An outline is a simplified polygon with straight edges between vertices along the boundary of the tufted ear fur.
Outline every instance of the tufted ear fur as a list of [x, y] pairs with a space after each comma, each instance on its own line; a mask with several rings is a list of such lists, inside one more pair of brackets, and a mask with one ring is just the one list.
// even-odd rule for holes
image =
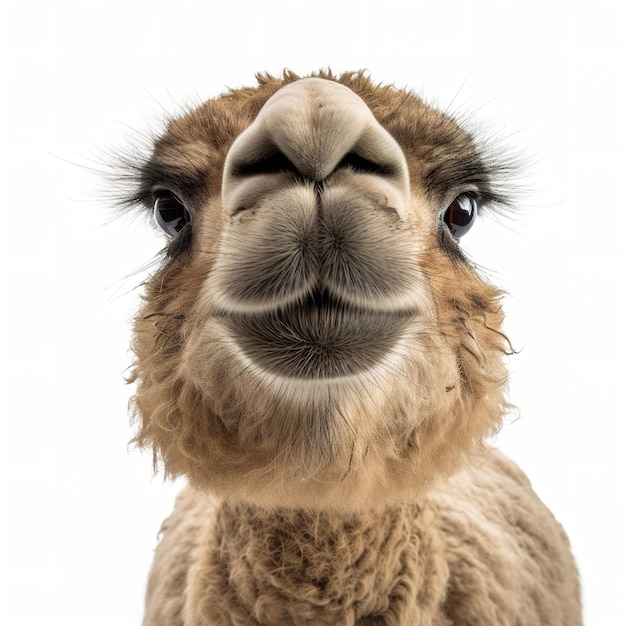
[[266, 101], [282, 87], [301, 78], [287, 71], [281, 79], [259, 74], [257, 88], [233, 90], [172, 121], [142, 168], [131, 204], [142, 203], [150, 210], [155, 189], [173, 189], [185, 199], [192, 225], [170, 245], [163, 264], [146, 285], [143, 304], [135, 320], [133, 349], [136, 359], [131, 381], [138, 383], [133, 405], [139, 429], [134, 442], [154, 450], [155, 467], [161, 458], [167, 475], [186, 475], [193, 484], [229, 499], [245, 499], [265, 505], [353, 508], [364, 506], [381, 507], [423, 493], [435, 480], [454, 471], [468, 455], [479, 451], [484, 438], [496, 432], [508, 407], [505, 397], [507, 375], [501, 359], [511, 348], [502, 331], [501, 293], [477, 274], [453, 238], [441, 230], [440, 211], [452, 195], [470, 188], [482, 207], [505, 202], [491, 173], [496, 170], [471, 136], [448, 117], [431, 108], [411, 93], [374, 84], [363, 74], [317, 73], [318, 77], [345, 85], [364, 101], [379, 124], [394, 138], [405, 156], [410, 180], [410, 215], [403, 221], [404, 237], [414, 243], [409, 261], [418, 268], [425, 306], [419, 318], [408, 325], [401, 342], [376, 368], [355, 378], [296, 382], [262, 374], [249, 362], [233, 356], [232, 342], [222, 332], [215, 303], [206, 293], [217, 260], [229, 254], [224, 233], [234, 222], [223, 210], [222, 185], [224, 162], [235, 139], [254, 122]]

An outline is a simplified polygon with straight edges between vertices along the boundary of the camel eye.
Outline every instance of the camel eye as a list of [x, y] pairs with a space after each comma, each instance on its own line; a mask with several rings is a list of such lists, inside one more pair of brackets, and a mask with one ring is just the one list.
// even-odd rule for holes
[[169, 191], [164, 191], [156, 193], [154, 204], [154, 216], [157, 223], [164, 232], [171, 237], [177, 235], [190, 220], [190, 216], [184, 204], [176, 195]]
[[453, 236], [458, 239], [468, 232], [472, 226], [476, 218], [478, 212], [476, 200], [472, 197], [467, 195], [459, 195], [447, 208], [443, 215], [443, 220]]

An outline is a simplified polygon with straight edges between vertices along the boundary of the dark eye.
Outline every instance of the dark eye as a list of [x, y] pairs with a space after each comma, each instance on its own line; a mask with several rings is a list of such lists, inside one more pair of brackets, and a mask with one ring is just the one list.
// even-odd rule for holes
[[458, 239], [468, 232], [472, 226], [478, 213], [476, 200], [472, 197], [467, 195], [459, 195], [447, 208], [443, 215], [443, 221], [449, 229], [452, 235]]
[[190, 222], [190, 216], [183, 202], [174, 194], [168, 191], [163, 191], [156, 194], [154, 205], [154, 216], [157, 223], [162, 230], [168, 235], [172, 237], [178, 234], [186, 224]]

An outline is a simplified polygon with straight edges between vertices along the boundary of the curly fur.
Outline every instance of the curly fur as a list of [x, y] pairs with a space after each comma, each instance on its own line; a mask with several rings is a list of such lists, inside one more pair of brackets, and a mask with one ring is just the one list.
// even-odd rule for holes
[[[411, 93], [374, 84], [361, 73], [336, 76], [322, 71], [314, 76], [348, 87], [350, 92], [286, 73], [280, 79], [261, 74], [258, 87], [233, 90], [170, 122], [149, 159], [139, 168], [138, 187], [128, 202], [152, 206], [154, 194], [166, 188], [183, 198], [192, 222], [169, 244], [162, 267], [147, 284], [143, 306], [135, 322], [137, 444], [151, 447], [169, 475], [187, 477], [192, 487], [181, 494], [172, 517], [165, 522], [148, 588], [145, 624], [151, 626], [230, 624], [411, 624], [579, 624], [580, 608], [577, 574], [564, 533], [532, 491], [525, 477], [507, 460], [483, 447], [484, 439], [497, 431], [508, 406], [505, 396], [507, 375], [501, 358], [510, 348], [501, 328], [500, 292], [476, 274], [454, 239], [441, 228], [440, 211], [456, 194], [470, 190], [482, 209], [506, 201], [497, 174], [505, 171], [451, 118], [428, 106]], [[283, 154], [268, 161], [234, 164], [233, 145], [269, 150], [276, 146], [256, 137], [276, 120], [263, 104], [288, 85], [273, 102], [287, 122], [290, 102], [311, 101], [304, 88], [358, 109], [371, 142], [392, 154], [392, 164], [366, 164], [372, 171], [360, 172], [359, 155], [322, 185], [305, 182]], [[307, 297], [314, 316], [326, 316], [326, 324], [377, 328], [384, 315], [397, 316], [398, 333], [381, 334], [380, 342], [341, 337], [341, 354], [356, 354], [363, 366], [353, 375], [323, 375], [334, 367], [311, 351], [315, 376], [284, 376], [283, 347], [267, 357], [265, 347], [246, 356], [244, 333], [251, 333], [255, 347], [267, 322], [277, 327], [262, 342], [291, 342], [292, 325], [280, 338], [285, 314], [308, 328]], [[270, 179], [284, 186], [286, 202], [269, 185], [256, 209], [227, 211], [235, 183], [260, 174], [258, 189]], [[333, 208], [336, 198], [350, 198], [351, 188], [359, 196], [349, 216]], [[325, 291], [307, 287], [311, 270]], [[293, 274], [273, 269], [283, 262], [298, 270]], [[273, 306], [277, 310], [259, 317], [254, 310]], [[276, 255], [297, 240], [290, 257]]]

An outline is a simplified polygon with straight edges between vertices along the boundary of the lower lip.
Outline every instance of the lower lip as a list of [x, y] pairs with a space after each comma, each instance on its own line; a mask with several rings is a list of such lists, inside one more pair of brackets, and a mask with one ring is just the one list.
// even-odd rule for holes
[[343, 306], [292, 305], [284, 309], [256, 314], [249, 313], [222, 316], [222, 320], [239, 347], [248, 359], [267, 372], [286, 378], [309, 380], [339, 378], [357, 375], [379, 364], [398, 342], [410, 317], [408, 314], [361, 310]]

